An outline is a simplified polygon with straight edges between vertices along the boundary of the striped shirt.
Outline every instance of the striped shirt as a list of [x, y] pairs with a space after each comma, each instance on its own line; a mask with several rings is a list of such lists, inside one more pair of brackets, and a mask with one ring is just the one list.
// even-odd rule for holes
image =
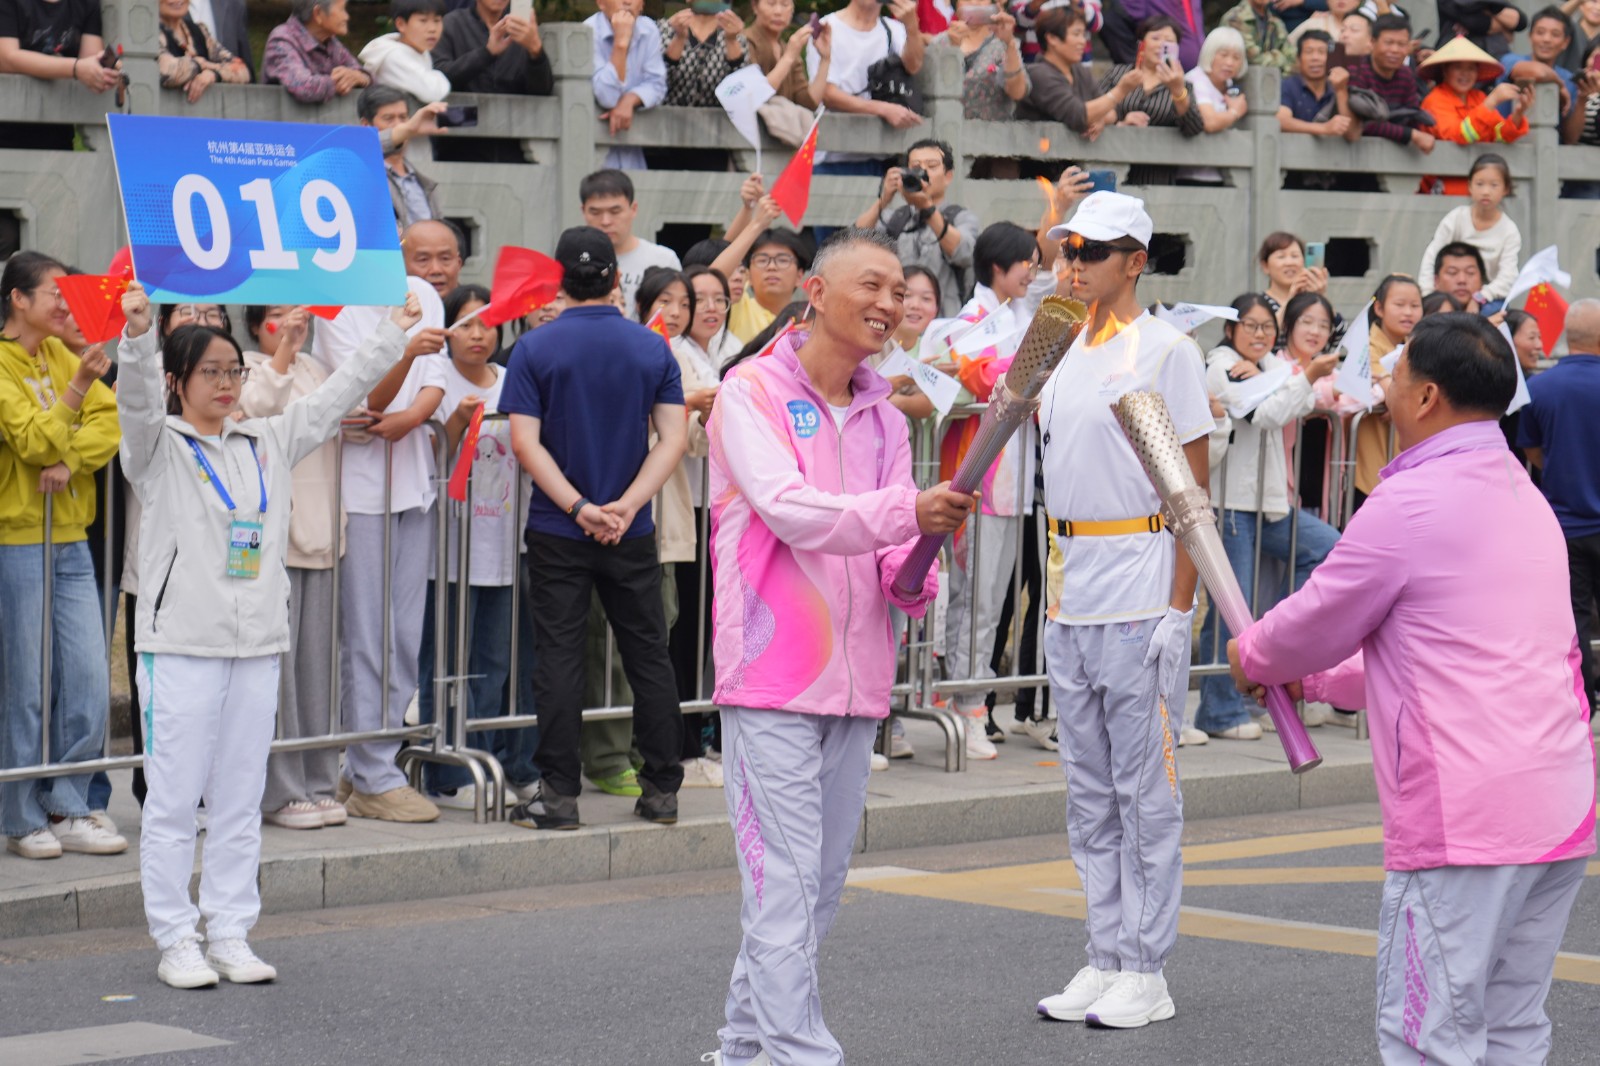
[[[1419, 109], [1424, 95], [1417, 75], [1412, 68], [1402, 66], [1392, 78], [1382, 78], [1372, 67], [1370, 57], [1360, 57], [1349, 64], [1349, 87], [1370, 90], [1382, 98], [1392, 108]], [[1366, 122], [1363, 127], [1363, 135], [1382, 137], [1403, 145], [1411, 144], [1412, 128], [1393, 122]]]

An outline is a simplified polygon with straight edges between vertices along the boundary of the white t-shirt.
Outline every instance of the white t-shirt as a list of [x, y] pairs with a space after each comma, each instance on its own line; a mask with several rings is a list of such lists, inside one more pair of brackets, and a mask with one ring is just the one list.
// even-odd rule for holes
[[832, 414], [838, 428], [842, 432], [845, 421], [849, 411], [849, 404], [841, 406], [829, 404], [829, 408]]
[[[1195, 342], [1172, 326], [1145, 313], [1105, 343], [1091, 347], [1081, 334], [1046, 386], [1041, 409], [1046, 507], [1052, 520], [1113, 521], [1158, 514], [1162, 502], [1110, 408], [1122, 394], [1136, 390], [1155, 390], [1165, 398], [1181, 443], [1204, 437], [1214, 428], [1205, 382], [1203, 359]], [[1097, 625], [1157, 617], [1165, 613], [1170, 600], [1176, 547], [1170, 532], [1051, 539], [1061, 553], [1051, 552], [1052, 586], [1060, 581], [1059, 597], [1051, 591], [1049, 615], [1055, 622], [1071, 625]]]
[[[384, 514], [385, 443], [374, 436], [363, 442], [346, 440], [343, 448], [342, 503], [347, 514]], [[393, 445], [391, 512], [430, 508], [436, 494], [430, 479], [432, 438], [426, 427], [420, 427]], [[311, 353], [331, 374], [350, 358], [390, 312], [389, 307], [353, 306], [344, 308], [333, 321], [317, 319]], [[408, 334], [430, 327], [444, 328], [443, 304], [435, 288], [418, 277], [407, 277], [408, 288], [420, 298], [423, 318]], [[404, 384], [384, 413], [402, 410], [416, 400], [422, 366], [432, 359], [448, 359], [443, 356], [418, 357]]]
[[[1227, 98], [1223, 91], [1219, 90], [1205, 72], [1197, 67], [1187, 73], [1185, 78], [1195, 107], [1203, 103], [1219, 113], [1227, 110]], [[1221, 184], [1223, 180], [1221, 172], [1215, 168], [1201, 167], [1182, 167], [1176, 172], [1179, 178], [1210, 184]]]
[[[866, 31], [858, 30], [845, 23], [837, 12], [824, 17], [822, 21], [831, 27], [831, 54], [828, 82], [843, 92], [864, 99], [868, 99], [868, 69], [891, 53], [901, 55], [906, 42], [905, 26], [895, 18], [882, 18]], [[833, 161], [837, 162], [867, 160], [879, 157], [869, 154], [818, 151], [815, 162]], [[814, 46], [808, 45], [806, 54], [807, 78], [815, 77], [821, 58]]]
[[640, 238], [633, 250], [618, 257], [622, 293], [625, 303], [625, 316], [638, 322], [635, 297], [646, 270], [654, 266], [666, 267], [676, 270], [682, 268], [677, 254], [670, 249]]
[[[486, 417], [497, 412], [506, 371], [497, 365], [488, 364], [496, 379], [489, 387], [475, 385], [459, 372], [451, 359], [427, 359], [423, 385], [441, 387], [445, 393], [437, 415], [442, 422], [449, 418], [468, 394], [483, 397], [485, 418], [481, 425], [471, 477], [469, 552], [469, 583], [474, 586], [509, 586], [514, 582], [530, 495], [530, 479], [523, 473], [512, 451], [509, 420]], [[446, 580], [456, 581], [458, 533], [455, 513], [450, 514]], [[523, 483], [521, 514], [514, 514], [517, 479]], [[430, 577], [437, 577], [437, 551], [435, 547], [430, 563]], [[453, 470], [458, 456], [452, 453], [446, 479]]]

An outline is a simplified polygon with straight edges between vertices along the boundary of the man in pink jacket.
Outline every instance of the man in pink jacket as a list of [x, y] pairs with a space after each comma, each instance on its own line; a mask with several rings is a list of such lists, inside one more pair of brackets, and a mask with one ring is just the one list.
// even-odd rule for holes
[[1379, 932], [1377, 1036], [1385, 1064], [1543, 1063], [1551, 1050], [1551, 1025], [1543, 1009], [1563, 931], [1595, 843], [1595, 768], [1570, 605], [1564, 541], [1554, 514], [1507, 447], [1496, 422], [1517, 388], [1514, 355], [1495, 329], [1477, 316], [1447, 313], [1420, 322], [1395, 368], [1387, 404], [1402, 449], [1337, 545], [1304, 587], [1229, 644], [1229, 656], [1240, 688], [1286, 683], [1309, 699], [1368, 710], [1384, 833], [1386, 871]]
[[721, 709], [726, 799], [741, 863], [743, 940], [730, 983], [720, 1049], [706, 1059], [724, 1066], [836, 1066], [844, 1053], [821, 1018], [817, 955], [836, 912], [863, 808], [874, 736], [888, 709], [896, 661], [888, 604], [920, 617], [937, 590], [932, 576], [912, 600], [895, 593], [893, 583], [917, 533], [948, 534], [961, 526], [976, 500], [939, 486], [919, 494], [912, 483], [907, 419], [887, 402], [891, 387], [863, 361], [880, 351], [902, 319], [905, 279], [891, 242], [872, 231], [845, 228], [825, 242], [804, 285], [815, 315], [809, 331], [783, 334], [769, 353], [739, 365], [724, 381], [709, 423], [712, 550], [716, 588], [714, 621], [715, 701]]

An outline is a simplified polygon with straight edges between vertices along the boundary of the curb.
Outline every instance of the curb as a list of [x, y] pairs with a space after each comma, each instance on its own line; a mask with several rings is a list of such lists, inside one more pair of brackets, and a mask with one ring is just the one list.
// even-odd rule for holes
[[[259, 874], [263, 913], [283, 913], [732, 868], [737, 860], [725, 816], [689, 818], [670, 828], [640, 824], [592, 827], [570, 832], [535, 832], [509, 827], [502, 833], [440, 844], [401, 844], [267, 858]], [[958, 792], [932, 801], [869, 797], [856, 848], [857, 854], [1062, 833], [1067, 788], [1065, 783]], [[1326, 765], [1300, 778], [1273, 764], [1255, 772], [1192, 776], [1183, 781], [1185, 817], [1194, 820], [1377, 801], [1370, 762]], [[84, 880], [72, 886], [0, 892], [0, 940], [87, 930], [144, 926], [142, 899], [136, 872]]]

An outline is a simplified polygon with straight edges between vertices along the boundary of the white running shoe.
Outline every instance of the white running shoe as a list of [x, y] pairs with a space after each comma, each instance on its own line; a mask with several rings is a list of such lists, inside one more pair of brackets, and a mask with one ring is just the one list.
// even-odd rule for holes
[[260, 983], [276, 980], [277, 970], [257, 957], [244, 939], [232, 938], [208, 942], [204, 960], [217, 974], [233, 983]]
[[969, 760], [995, 760], [998, 756], [998, 751], [995, 745], [985, 734], [985, 716], [981, 710], [979, 714], [966, 716], [966, 754]]
[[262, 821], [267, 824], [289, 829], [302, 830], [312, 830], [321, 828], [325, 825], [323, 812], [313, 803], [308, 801], [291, 801], [279, 809], [262, 813]]
[[1325, 723], [1354, 730], [1357, 728], [1359, 715], [1355, 712], [1333, 709], [1326, 713]]
[[126, 839], [114, 831], [109, 832], [91, 818], [86, 816], [70, 817], [50, 826], [50, 830], [59, 841], [61, 850], [66, 852], [101, 855], [118, 854], [127, 851], [128, 843]]
[[682, 788], [722, 788], [724, 783], [722, 765], [701, 757], [681, 761], [684, 775]]
[[908, 759], [914, 757], [915, 753], [914, 748], [906, 737], [900, 734], [893, 734], [890, 739], [890, 746], [889, 759]]
[[[475, 810], [476, 785], [466, 785], [455, 790], [453, 794], [442, 793], [430, 794], [427, 798], [440, 808], [469, 811]], [[518, 800], [516, 794], [508, 787], [504, 795], [504, 806], [514, 806]]]
[[1308, 728], [1315, 728], [1323, 726], [1327, 719], [1327, 713], [1321, 705], [1307, 703], [1302, 705], [1300, 716], [1303, 724]]
[[[705, 1054], [701, 1057], [700, 1062], [711, 1064], [711, 1066], [727, 1066], [727, 1060], [722, 1055], [719, 1049]], [[753, 1059], [749, 1060], [748, 1066], [771, 1066], [771, 1059], [763, 1049]]]
[[888, 758], [880, 753], [872, 752], [870, 760], [870, 770], [874, 772], [883, 771], [887, 770], [889, 766]]
[[46, 827], [41, 827], [23, 835], [8, 837], [6, 847], [8, 851], [28, 859], [48, 859], [61, 857], [63, 849], [59, 839]]
[[181, 989], [192, 989], [216, 986], [219, 982], [219, 974], [208, 965], [199, 948], [198, 938], [185, 938], [163, 951], [158, 970], [159, 980], [171, 987]]
[[1036, 1009], [1041, 1016], [1060, 1021], [1075, 1022], [1084, 1022], [1087, 1009], [1098, 1000], [1119, 976], [1119, 971], [1099, 970], [1091, 964], [1082, 968], [1059, 994], [1047, 997], [1038, 1003]]
[[1059, 751], [1059, 745], [1056, 733], [1057, 722], [1053, 719], [1047, 718], [1030, 718], [1018, 723], [1011, 732], [1027, 736], [1046, 751]]
[[1123, 971], [1100, 998], [1088, 1007], [1084, 1018], [1089, 1025], [1122, 1029], [1143, 1027], [1151, 1022], [1171, 1019], [1175, 1014], [1175, 1008], [1162, 973], [1146, 973]]
[[348, 813], [343, 803], [337, 800], [324, 797], [314, 801], [313, 805], [322, 817], [322, 824], [326, 827], [345, 825], [348, 820]]
[[1263, 729], [1271, 726], [1252, 720], [1220, 730], [1209, 731], [1209, 736], [1221, 739], [1245, 741], [1256, 741], [1262, 739]]
[[94, 810], [89, 813], [88, 818], [102, 828], [114, 834], [119, 833], [119, 830], [114, 821], [105, 810]]
[[1178, 742], [1178, 747], [1197, 746], [1205, 746], [1208, 742], [1209, 738], [1206, 733], [1192, 726], [1184, 726], [1180, 731]]

